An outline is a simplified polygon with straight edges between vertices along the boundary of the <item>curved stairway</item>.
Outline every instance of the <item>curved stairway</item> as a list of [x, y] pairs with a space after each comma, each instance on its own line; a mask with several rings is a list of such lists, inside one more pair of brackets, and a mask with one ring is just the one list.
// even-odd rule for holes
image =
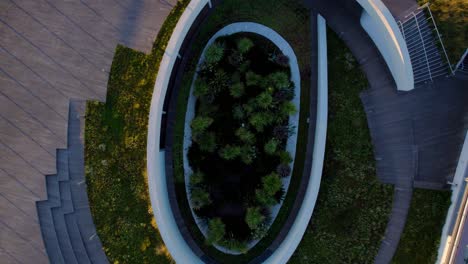
[[78, 101], [72, 100], [69, 107], [68, 130], [68, 144], [67, 149], [57, 149], [57, 175], [48, 175], [46, 180], [47, 194], [47, 200], [37, 202], [37, 207], [40, 226], [47, 253], [51, 263], [65, 263], [69, 264], [88, 263], [109, 263], [102, 248], [102, 244], [96, 232], [91, 213], [88, 200], [84, 170], [84, 125], [85, 101]]

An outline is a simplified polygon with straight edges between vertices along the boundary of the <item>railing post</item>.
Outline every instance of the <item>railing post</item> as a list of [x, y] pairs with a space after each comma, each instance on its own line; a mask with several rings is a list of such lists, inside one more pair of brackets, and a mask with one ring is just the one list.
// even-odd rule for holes
[[429, 12], [431, 20], [432, 20], [434, 26], [443, 50], [446, 58], [449, 65], [450, 70], [453, 76], [454, 72], [454, 71], [452, 67], [451, 63], [447, 54], [443, 43], [438, 30], [437, 26], [435, 22], [431, 11], [430, 8], [429, 4], [427, 3], [425, 6]]
[[427, 69], [428, 67], [429, 76], [431, 80], [432, 81], [433, 81], [430, 67], [425, 46], [425, 43], [420, 30], [418, 19], [414, 12], [412, 12], [412, 14], [415, 20], [417, 28], [420, 38], [422, 42], [424, 54], [426, 59]]

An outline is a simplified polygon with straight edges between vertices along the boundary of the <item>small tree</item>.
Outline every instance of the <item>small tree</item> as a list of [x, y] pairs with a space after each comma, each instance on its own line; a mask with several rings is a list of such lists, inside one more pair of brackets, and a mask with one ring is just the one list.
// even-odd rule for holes
[[241, 149], [239, 146], [235, 146], [227, 145], [219, 153], [221, 157], [222, 158], [226, 160], [232, 160], [238, 157], [241, 153]]
[[243, 94], [244, 96], [245, 89], [244, 85], [241, 81], [230, 86], [230, 94], [235, 98], [240, 98]]
[[209, 64], [214, 64], [219, 62], [223, 58], [224, 52], [224, 46], [221, 44], [217, 42], [215, 42], [209, 47], [207, 49], [205, 53], [205, 61]]
[[259, 227], [265, 219], [265, 216], [262, 215], [260, 211], [260, 208], [256, 207], [249, 207], [248, 209], [247, 207], [247, 212], [245, 218], [245, 220], [250, 229], [253, 230], [257, 229], [257, 227]]
[[197, 136], [201, 134], [206, 131], [207, 128], [213, 123], [213, 119], [209, 117], [199, 116], [198, 116], [194, 118], [191, 123], [192, 133], [195, 136]]
[[265, 144], [264, 149], [264, 150], [267, 154], [272, 155], [275, 153], [279, 143], [276, 139], [271, 139]]
[[254, 133], [250, 132], [247, 128], [243, 127], [242, 127], [236, 130], [236, 136], [243, 142], [249, 144], [254, 144], [256, 140], [255, 135]]
[[196, 210], [200, 209], [210, 204], [211, 204], [212, 201], [211, 201], [209, 193], [204, 190], [205, 189], [199, 188], [193, 188], [191, 192], [191, 199], [193, 208]]
[[256, 100], [258, 104], [261, 108], [266, 109], [270, 107], [273, 101], [273, 99], [270, 93], [268, 92], [262, 92], [256, 99], [258, 100]]
[[216, 244], [220, 242], [223, 238], [225, 234], [225, 225], [220, 218], [216, 218], [209, 220], [208, 228], [207, 243], [213, 245], [211, 244]]
[[246, 38], [242, 38], [237, 42], [237, 46], [238, 50], [241, 54], [244, 54], [248, 52], [254, 45], [254, 44], [250, 39]]
[[281, 66], [286, 67], [289, 65], [289, 57], [287, 57], [287, 56], [283, 54], [280, 54], [276, 56], [274, 61]]

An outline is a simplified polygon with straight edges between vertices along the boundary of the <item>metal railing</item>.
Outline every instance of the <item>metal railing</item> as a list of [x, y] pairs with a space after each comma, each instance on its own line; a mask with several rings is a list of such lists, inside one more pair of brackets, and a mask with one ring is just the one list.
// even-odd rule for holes
[[454, 71], [447, 54], [440, 34], [428, 3], [416, 9], [412, 9], [401, 21], [397, 21], [398, 26], [407, 44], [408, 49], [413, 67], [414, 79], [415, 84], [431, 81], [438, 77], [443, 76], [453, 75]]

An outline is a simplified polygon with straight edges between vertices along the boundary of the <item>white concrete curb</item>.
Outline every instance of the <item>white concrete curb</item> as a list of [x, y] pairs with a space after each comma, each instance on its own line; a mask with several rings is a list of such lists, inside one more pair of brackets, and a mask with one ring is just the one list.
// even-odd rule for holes
[[[208, 0], [192, 0], [179, 20], [167, 46], [166, 52], [162, 59], [155, 84], [151, 103], [148, 130], [147, 155], [148, 182], [152, 208], [162, 238], [173, 259], [178, 263], [200, 264], [205, 263], [197, 257], [184, 239], [178, 228], [170, 205], [165, 174], [165, 152], [159, 149], [161, 122], [163, 110], [163, 104], [172, 70], [181, 45], [190, 27], [203, 7], [207, 4]], [[306, 229], [313, 211], [318, 194], [323, 166], [327, 125], [327, 119], [328, 105], [326, 27], [325, 20], [319, 15], [318, 19], [319, 63], [318, 97], [316, 131], [311, 176], [303, 203], [294, 223], [285, 239], [278, 248], [264, 263], [286, 263], [297, 247]]]
[[277, 249], [264, 263], [271, 264], [282, 263], [286, 263], [292, 255], [299, 244], [305, 232], [313, 212], [319, 191], [322, 173], [325, 151], [327, 128], [328, 104], [328, 68], [326, 26], [326, 22], [324, 18], [318, 15], [318, 80], [317, 117], [316, 124], [315, 140], [313, 152], [313, 160], [311, 174], [306, 193], [302, 205], [293, 225], [288, 234], [281, 244]]
[[381, 0], [357, 0], [364, 10], [361, 17], [361, 24], [373, 41], [379, 50], [387, 64], [391, 72], [397, 86], [397, 89], [401, 91], [408, 91], [414, 89], [414, 79], [413, 70], [409, 53], [405, 39], [400, 31], [396, 21], [390, 12]]
[[192, 0], [187, 7], [178, 22], [170, 39], [160, 65], [155, 84], [151, 103], [148, 128], [147, 155], [148, 185], [152, 208], [158, 227], [160, 233], [167, 248], [174, 260], [178, 263], [187, 263], [200, 264], [204, 263], [194, 253], [185, 241], [177, 226], [171, 207], [169, 200], [165, 171], [165, 153], [159, 149], [160, 138], [161, 120], [163, 109], [163, 105], [169, 81], [173, 67], [181, 46], [191, 26], [196, 18], [208, 1], [206, 0]]
[[451, 199], [451, 204], [448, 210], [444, 226], [443, 226], [441, 238], [438, 253], [438, 258], [436, 263], [440, 263], [444, 260], [447, 260], [448, 256], [451, 252], [448, 252], [453, 245], [455, 241], [454, 240], [453, 234], [455, 222], [459, 216], [459, 212], [461, 205], [460, 203], [464, 194], [467, 183], [465, 178], [468, 171], [468, 134], [467, 132], [465, 139], [463, 147], [460, 155], [459, 160], [451, 188], [452, 192]]
[[[219, 37], [244, 32], [251, 33], [255, 33], [268, 39], [276, 45], [280, 49], [282, 53], [288, 57], [291, 71], [291, 79], [294, 84], [294, 88], [295, 96], [292, 101], [296, 107], [297, 113], [289, 117], [289, 125], [294, 127], [294, 135], [287, 139], [286, 149], [291, 155], [293, 159], [289, 165], [293, 168], [295, 157], [299, 123], [300, 101], [301, 90], [300, 73], [297, 58], [292, 48], [284, 38], [272, 29], [260, 24], [251, 22], [238, 22], [226, 26], [214, 34], [207, 43], [201, 55], [198, 66], [202, 63], [206, 49]], [[191, 129], [190, 124], [195, 116], [195, 110], [196, 98], [193, 94], [194, 84], [197, 77], [197, 73], [195, 73], [190, 92], [188, 103], [184, 129], [183, 158], [184, 172], [186, 186], [186, 193], [189, 194], [189, 177], [192, 172], [187, 158], [189, 149], [192, 141], [191, 136]], [[270, 208], [272, 212], [271, 216], [270, 227], [276, 218], [284, 201], [281, 201], [280, 203]], [[191, 205], [191, 213], [200, 230], [206, 238], [208, 230], [206, 226], [203, 226], [203, 221], [198, 221]], [[292, 172], [288, 177], [282, 178], [282, 183], [286, 194], [288, 192]], [[219, 250], [228, 254], [241, 254], [229, 250], [220, 246], [214, 246]], [[248, 249], [253, 247], [261, 240], [255, 240], [248, 244]]]

